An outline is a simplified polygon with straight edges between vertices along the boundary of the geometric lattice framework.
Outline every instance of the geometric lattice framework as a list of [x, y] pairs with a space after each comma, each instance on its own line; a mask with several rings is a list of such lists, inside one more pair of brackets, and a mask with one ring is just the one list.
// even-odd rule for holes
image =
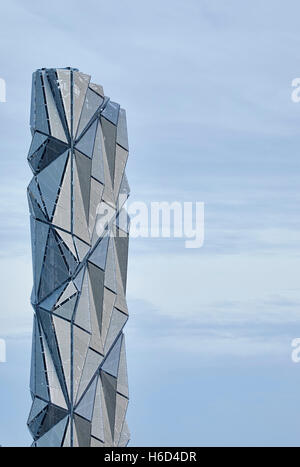
[[104, 95], [102, 87], [90, 82], [90, 76], [71, 68], [37, 70], [33, 75], [31, 115], [32, 142], [27, 158], [34, 175], [28, 187], [28, 200], [30, 209], [34, 282], [31, 300], [34, 311], [34, 319], [30, 389], [33, 401], [28, 421], [28, 426], [34, 439], [33, 447], [85, 447], [126, 446], [129, 440], [129, 433], [125, 418], [128, 402], [128, 389], [125, 344], [123, 328], [128, 318], [128, 311], [125, 298], [126, 290], [128, 245], [128, 216], [123, 206], [129, 194], [129, 190], [125, 170], [128, 154], [128, 144], [125, 111]]

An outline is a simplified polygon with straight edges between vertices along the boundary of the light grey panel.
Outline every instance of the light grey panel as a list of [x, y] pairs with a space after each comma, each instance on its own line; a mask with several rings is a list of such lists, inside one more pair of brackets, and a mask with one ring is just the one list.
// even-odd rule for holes
[[76, 276], [74, 277], [73, 281], [78, 291], [81, 291], [83, 279], [85, 271], [85, 267], [82, 267]]
[[53, 323], [60, 352], [61, 361], [62, 365], [69, 398], [71, 394], [71, 323], [64, 320], [53, 315]]
[[71, 78], [71, 70], [57, 69], [57, 73], [59, 85], [62, 97], [64, 108], [66, 118], [69, 131], [71, 134]]
[[[91, 181], [90, 203], [89, 214], [89, 229], [90, 235], [92, 238], [96, 223], [97, 211], [100, 205], [102, 195], [104, 186], [96, 180], [92, 178]], [[94, 245], [94, 243], [92, 240], [92, 245]]]
[[103, 98], [101, 97], [91, 89], [89, 88], [87, 91], [83, 109], [82, 112], [78, 129], [77, 137], [79, 137], [81, 133], [86, 127], [89, 122], [96, 112], [99, 109], [103, 102]]
[[102, 366], [102, 370], [117, 378], [118, 372], [121, 346], [122, 342], [122, 336], [121, 334], [112, 348], [104, 361]]
[[79, 260], [81, 263], [90, 250], [90, 246], [88, 245], [84, 242], [80, 240], [76, 237], [74, 237], [74, 241], [76, 246], [77, 254]]
[[117, 130], [117, 143], [127, 150], [129, 149], [128, 142], [127, 126], [126, 117], [126, 112], [124, 109], [120, 109]]
[[74, 368], [74, 400], [76, 400], [79, 385], [84, 365], [87, 354], [90, 341], [90, 334], [80, 329], [76, 326], [74, 326], [73, 337], [73, 350], [74, 358], [73, 362]]
[[101, 123], [104, 141], [105, 147], [111, 179], [114, 180], [115, 162], [116, 137], [116, 126], [104, 118], [101, 118]]
[[107, 336], [105, 343], [105, 352], [108, 352], [118, 335], [122, 330], [128, 319], [127, 315], [114, 308], [112, 313]]
[[91, 319], [92, 335], [90, 346], [94, 349], [102, 354], [103, 352], [103, 346], [101, 334], [102, 324], [103, 297], [104, 279], [104, 272], [100, 269], [93, 265], [89, 263], [88, 267], [89, 273], [89, 282], [90, 304]]
[[73, 221], [74, 234], [81, 239], [87, 243], [91, 242], [90, 241], [90, 237], [88, 227], [88, 219], [86, 216], [85, 208], [80, 185], [79, 176], [76, 163], [74, 164], [73, 177]]
[[103, 155], [102, 134], [102, 130], [100, 122], [98, 122], [93, 154], [92, 165], [92, 176], [98, 180], [102, 183], [104, 183], [104, 176]]
[[116, 145], [116, 156], [115, 165], [114, 186], [114, 193], [116, 198], [117, 198], [119, 193], [120, 187], [124, 172], [128, 156], [128, 152], [124, 149], [118, 145]]
[[103, 359], [103, 356], [89, 348], [88, 351], [81, 379], [77, 397], [77, 402], [79, 401], [87, 387], [90, 382], [98, 369]]
[[102, 321], [102, 338], [104, 342], [105, 340], [107, 335], [108, 329], [116, 298], [116, 294], [115, 294], [105, 287], [104, 288], [103, 306]]
[[58, 306], [54, 311], [54, 313], [60, 317], [67, 319], [69, 321], [71, 321], [74, 313], [75, 307], [77, 300], [77, 295], [74, 295], [73, 297], [69, 299], [64, 303]]
[[102, 113], [103, 118], [104, 117], [115, 125], [117, 125], [118, 121], [120, 105], [116, 103], [109, 100]]
[[82, 116], [83, 107], [86, 96], [86, 94], [90, 80], [90, 76], [76, 71], [74, 71], [73, 74], [74, 87], [73, 90], [73, 136], [75, 136], [77, 132], [78, 124], [81, 114]]
[[93, 154], [95, 139], [97, 127], [97, 120], [94, 121], [94, 122], [84, 134], [76, 144], [75, 148], [90, 158], [92, 158]]
[[68, 299], [74, 295], [77, 291], [72, 281], [70, 282], [69, 282], [63, 293], [60, 297], [56, 304], [56, 306], [59, 306]]
[[59, 229], [55, 229], [56, 232], [62, 240], [65, 245], [75, 258], [77, 257], [77, 255], [74, 244], [72, 235]]
[[121, 194], [125, 194], [125, 195], [129, 196], [130, 192], [130, 188], [128, 182], [126, 174], [126, 172], [124, 172], [123, 178], [121, 184], [119, 193]]
[[66, 168], [59, 195], [55, 209], [53, 219], [53, 224], [66, 230], [69, 231], [71, 230], [71, 161], [69, 156]]
[[91, 437], [91, 443], [90, 447], [95, 447], [93, 448], [100, 447], [104, 447], [104, 443], [103, 442], [98, 440], [98, 439]]
[[125, 447], [127, 446], [130, 439], [130, 434], [126, 420], [125, 419], [123, 426], [123, 427], [120, 438], [119, 443], [119, 447]]
[[97, 384], [97, 378], [95, 377], [85, 394], [76, 408], [75, 411], [77, 414], [90, 421], [92, 420], [93, 409]]
[[117, 447], [120, 441], [120, 437], [125, 419], [128, 403], [128, 399], [127, 399], [122, 396], [118, 394], [117, 393], [116, 400], [116, 408], [115, 423], [115, 427], [114, 438], [115, 444]]
[[125, 336], [123, 335], [121, 350], [120, 355], [120, 359], [118, 372], [117, 387], [117, 391], [122, 394], [128, 398], [129, 397], [128, 386], [127, 364], [126, 359], [125, 340]]
[[90, 301], [89, 292], [88, 277], [87, 268], [86, 271], [82, 286], [82, 288], [78, 302], [76, 311], [75, 316], [75, 323], [82, 328], [89, 332], [91, 331], [90, 312]]
[[103, 270], [105, 269], [106, 260], [108, 249], [109, 240], [109, 236], [107, 233], [100, 241], [97, 245], [93, 252], [89, 257], [89, 261], [97, 266]]
[[95, 400], [93, 415], [92, 422], [92, 435], [99, 439], [103, 440], [104, 442], [104, 419], [101, 392], [102, 392], [101, 381], [100, 377], [98, 377], [97, 380], [97, 386]]
[[90, 83], [89, 87], [95, 92], [100, 95], [100, 96], [104, 98], [104, 94], [103, 87], [100, 85], [94, 83]]

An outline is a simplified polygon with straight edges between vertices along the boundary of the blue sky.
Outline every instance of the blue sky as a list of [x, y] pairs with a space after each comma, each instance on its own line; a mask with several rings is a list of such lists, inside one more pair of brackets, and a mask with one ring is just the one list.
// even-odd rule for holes
[[300, 336], [299, 249], [300, 231], [299, 190], [300, 105], [291, 101], [291, 81], [300, 75], [299, 2], [272, 0], [245, 2], [234, 0], [145, 1], [125, 0], [113, 2], [52, 0], [49, 10], [44, 2], [12, 0], [1, 7], [0, 53], [1, 57], [0, 77], [7, 83], [7, 103], [0, 103], [0, 265], [1, 291], [0, 336], [7, 339], [7, 363], [0, 365], [0, 445], [28, 445], [31, 441], [25, 425], [30, 403], [28, 390], [32, 312], [29, 302], [32, 281], [29, 227], [26, 188], [31, 176], [26, 157], [30, 142], [29, 119], [31, 74], [36, 68], [72, 66], [92, 75], [92, 81], [103, 84], [105, 93], [126, 108], [131, 154], [127, 165], [133, 201], [203, 201], [205, 205], [205, 243], [200, 250], [185, 249], [183, 239], [131, 239], [128, 286], [128, 300], [131, 318], [126, 328], [131, 399], [128, 417], [132, 435], [131, 446], [299, 445], [300, 366], [291, 361], [291, 340]]

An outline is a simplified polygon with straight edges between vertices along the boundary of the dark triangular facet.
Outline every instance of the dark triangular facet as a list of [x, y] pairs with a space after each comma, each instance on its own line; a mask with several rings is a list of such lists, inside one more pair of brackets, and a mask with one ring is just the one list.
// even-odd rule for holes
[[107, 158], [110, 172], [111, 180], [114, 181], [115, 161], [116, 139], [116, 126], [104, 118], [101, 118], [101, 123], [104, 141]]
[[86, 218], [88, 223], [89, 217], [90, 191], [90, 182], [92, 163], [91, 159], [81, 154], [77, 151], [75, 151], [75, 156], [80, 187], [82, 199], [83, 201]]
[[44, 434], [63, 419], [66, 417], [67, 413], [68, 412], [59, 407], [53, 405], [49, 405], [45, 415], [45, 417], [43, 421], [43, 424], [39, 432], [39, 436], [41, 436]]
[[57, 340], [56, 337], [55, 329], [53, 325], [52, 318], [51, 314], [38, 308], [37, 312], [47, 343], [53, 362], [58, 378], [64, 394], [67, 399], [67, 394], [66, 385], [63, 373], [61, 360], [60, 359]]
[[107, 410], [110, 425], [112, 436], [114, 435], [116, 404], [117, 379], [106, 373], [101, 371], [101, 378]]
[[65, 132], [69, 137], [69, 133], [63, 104], [60, 90], [58, 85], [58, 81], [56, 71], [55, 69], [51, 69], [47, 70], [47, 76], [50, 86], [60, 117]]
[[39, 327], [36, 316], [34, 316], [33, 334], [32, 349], [31, 373], [30, 384], [30, 388], [32, 393], [44, 399], [49, 400], [49, 394], [47, 386], [46, 371], [45, 364], [43, 356], [43, 351], [42, 347]]
[[63, 257], [62, 252], [59, 248], [56, 240], [55, 235], [51, 229], [49, 233], [49, 236], [46, 249], [45, 258], [39, 293], [39, 301], [46, 297], [67, 280], [69, 276], [69, 271]]
[[127, 272], [128, 254], [129, 238], [127, 235], [126, 237], [116, 236], [114, 240], [115, 240], [115, 247], [119, 264], [121, 275], [124, 291], [126, 291], [127, 279]]
[[83, 418], [77, 415], [74, 415], [74, 419], [77, 436], [79, 447], [90, 447], [91, 427], [91, 423]]
[[40, 72], [36, 72], [35, 90], [36, 94], [35, 107], [36, 116], [35, 121], [35, 129], [44, 133], [49, 134], [49, 128], [47, 118], [46, 107], [45, 105], [44, 94], [42, 86], [42, 77]]
[[103, 304], [103, 300], [104, 278], [104, 272], [100, 269], [92, 264], [89, 264], [88, 267], [89, 274], [91, 287], [91, 292], [93, 296], [96, 312], [99, 328], [101, 329], [102, 318]]

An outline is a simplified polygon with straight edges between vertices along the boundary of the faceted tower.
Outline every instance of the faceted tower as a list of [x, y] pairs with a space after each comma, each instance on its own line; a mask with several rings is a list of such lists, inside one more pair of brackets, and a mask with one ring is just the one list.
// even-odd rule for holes
[[90, 76], [71, 68], [61, 69], [39, 69], [33, 75], [31, 113], [32, 142], [27, 159], [34, 174], [28, 188], [28, 199], [30, 211], [34, 283], [31, 300], [34, 311], [34, 319], [30, 389], [33, 401], [28, 421], [28, 426], [34, 439], [33, 447], [85, 447], [126, 446], [129, 440], [129, 433], [125, 418], [128, 402], [128, 390], [124, 334], [123, 328], [128, 318], [128, 311], [125, 298], [128, 248], [128, 217], [124, 207], [129, 191], [125, 170], [128, 154], [128, 145], [125, 110], [105, 96], [101, 86], [90, 82]]

